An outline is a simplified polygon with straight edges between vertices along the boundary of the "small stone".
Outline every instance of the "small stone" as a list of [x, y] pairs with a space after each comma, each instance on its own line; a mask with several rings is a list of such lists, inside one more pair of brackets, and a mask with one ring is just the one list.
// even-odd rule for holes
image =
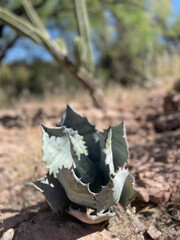
[[163, 190], [161, 191], [156, 191], [159, 189], [155, 188], [151, 188], [153, 189], [149, 189], [151, 190], [150, 195], [150, 201], [156, 204], [161, 204], [164, 200], [164, 195]]
[[160, 238], [161, 234], [162, 234], [155, 226], [152, 225], [148, 228], [147, 232], [151, 238], [155, 240]]
[[1, 239], [2, 240], [12, 240], [14, 235], [14, 230], [15, 229], [11, 228], [7, 230], [3, 235]]
[[149, 202], [149, 195], [148, 191], [144, 188], [142, 187], [138, 187], [137, 190], [139, 191], [140, 195], [139, 194], [140, 199], [141, 199], [145, 202]]
[[146, 225], [142, 222], [136, 217], [134, 217], [133, 222], [133, 226], [137, 229], [137, 233], [141, 233], [140, 232], [144, 233], [147, 229]]

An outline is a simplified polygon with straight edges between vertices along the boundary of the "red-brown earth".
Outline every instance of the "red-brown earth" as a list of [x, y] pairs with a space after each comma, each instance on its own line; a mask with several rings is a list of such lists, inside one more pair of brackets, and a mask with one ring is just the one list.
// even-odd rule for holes
[[[132, 239], [153, 239], [168, 240], [179, 239], [180, 233], [180, 93], [168, 93], [162, 90], [137, 90], [119, 91], [115, 90], [105, 96], [105, 106], [103, 110], [94, 107], [90, 98], [85, 95], [69, 100], [63, 98], [41, 102], [20, 103], [13, 108], [0, 109], [0, 207], [1, 211], [0, 238], [8, 240], [13, 239], [22, 240], [51, 239], [74, 240], [79, 239], [83, 240], [94, 239], [120, 239], [125, 240]], [[64, 111], [68, 102], [77, 112], [85, 116], [101, 130], [125, 120], [130, 153], [129, 169], [136, 179], [136, 187], [140, 193], [138, 197], [125, 212], [119, 205], [115, 206], [116, 216], [107, 223], [96, 225], [87, 225], [65, 214], [60, 216], [53, 214], [41, 194], [29, 185], [30, 182], [43, 176], [46, 171], [44, 165], [41, 161], [41, 132], [39, 122], [49, 126], [54, 126], [60, 121], [60, 117]]]

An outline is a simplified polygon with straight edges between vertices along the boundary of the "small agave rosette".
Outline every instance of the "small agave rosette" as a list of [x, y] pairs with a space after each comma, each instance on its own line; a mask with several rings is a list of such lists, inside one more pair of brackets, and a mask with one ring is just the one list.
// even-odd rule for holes
[[88, 223], [98, 223], [106, 220], [115, 215], [113, 209], [113, 205], [118, 202], [125, 207], [137, 194], [133, 187], [133, 181], [126, 167], [129, 155], [124, 124], [123, 122], [117, 126], [109, 128], [102, 133], [96, 130], [95, 126], [90, 123], [86, 118], [79, 115], [68, 105], [61, 121], [55, 128], [49, 128], [42, 125], [43, 139], [43, 143], [42, 148], [44, 161], [48, 170], [47, 175], [34, 183], [35, 187], [39, 189], [45, 196], [52, 209], [56, 212], [65, 210], [70, 214], [82, 221]]

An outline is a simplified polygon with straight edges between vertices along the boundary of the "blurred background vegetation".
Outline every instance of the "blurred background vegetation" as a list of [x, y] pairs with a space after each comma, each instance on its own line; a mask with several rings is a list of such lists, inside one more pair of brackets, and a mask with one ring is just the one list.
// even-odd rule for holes
[[[109, 87], [115, 84], [127, 87], [137, 86], [144, 87], [152, 87], [156, 85], [159, 80], [164, 78], [177, 79], [180, 77], [180, 5], [176, 0], [91, 0], [86, 0], [91, 30], [91, 40], [95, 62], [94, 78], [102, 88]], [[69, 75], [63, 69], [51, 56], [45, 49], [27, 38], [19, 35], [9, 27], [5, 25], [0, 20], [0, 102], [13, 101], [13, 99], [21, 97], [38, 96], [44, 96], [50, 93], [54, 95], [58, 95], [65, 91], [69, 93], [76, 91], [82, 90], [82, 87]], [[75, 62], [73, 48], [75, 38], [78, 34], [78, 30], [73, 1], [61, 0], [32, 0], [31, 2], [45, 25], [50, 36], [55, 40], [62, 38], [66, 44], [68, 51], [68, 59]], [[27, 20], [27, 15], [20, 0], [0, 0], [0, 6], [8, 10]]]

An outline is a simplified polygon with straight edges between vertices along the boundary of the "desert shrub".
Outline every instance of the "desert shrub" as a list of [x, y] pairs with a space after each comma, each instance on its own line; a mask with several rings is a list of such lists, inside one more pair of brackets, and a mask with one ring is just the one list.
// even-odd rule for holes
[[9, 97], [18, 96], [20, 95], [22, 91], [26, 88], [26, 83], [29, 77], [29, 72], [25, 67], [20, 65], [18, 68], [12, 69], [11, 68], [11, 67], [6, 65], [2, 65], [0, 69], [0, 87]]
[[58, 64], [54, 62], [50, 63], [42, 62], [38, 60], [30, 65], [22, 63], [16, 63], [9, 65], [2, 64], [0, 67], [0, 91], [5, 93], [5, 94], [9, 100], [20, 97], [25, 94], [23, 93], [28, 91], [28, 95], [37, 96], [43, 96], [50, 93], [50, 94], [57, 95], [62, 93], [66, 91], [70, 93], [75, 90], [80, 89], [79, 84], [77, 83], [70, 77], [64, 73], [63, 73]]

